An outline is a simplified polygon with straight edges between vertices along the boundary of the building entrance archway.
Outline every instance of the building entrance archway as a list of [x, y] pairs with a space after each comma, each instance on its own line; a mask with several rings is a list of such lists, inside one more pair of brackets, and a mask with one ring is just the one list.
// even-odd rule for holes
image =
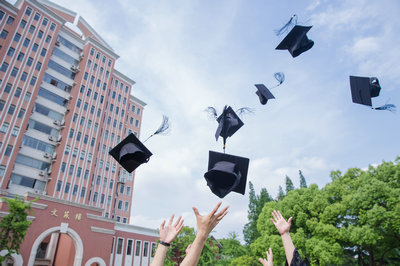
[[40, 248], [43, 241], [49, 237], [50, 235], [55, 234], [61, 233], [60, 235], [66, 234], [62, 237], [67, 237], [71, 239], [75, 250], [74, 254], [73, 265], [77, 266], [82, 264], [83, 252], [83, 244], [82, 240], [77, 232], [67, 226], [69, 225], [64, 223], [60, 225], [62, 226], [53, 227], [46, 230], [39, 235], [34, 242], [30, 253], [28, 265], [30, 266], [33, 265], [38, 254], [38, 249], [40, 253]]

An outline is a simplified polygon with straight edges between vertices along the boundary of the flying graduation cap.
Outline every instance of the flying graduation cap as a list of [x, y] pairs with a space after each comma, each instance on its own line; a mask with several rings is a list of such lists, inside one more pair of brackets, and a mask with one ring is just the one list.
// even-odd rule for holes
[[[256, 93], [258, 96], [261, 104], [264, 105], [266, 104], [269, 99], [275, 99], [274, 95], [271, 92], [264, 84], [255, 84], [255, 86], [257, 89]], [[279, 83], [279, 84], [271, 88], [271, 89], [276, 87], [282, 84], [285, 79], [285, 77], [284, 73], [280, 72], [278, 72], [274, 74], [274, 76], [277, 80]]]
[[241, 157], [224, 153], [220, 153], [212, 151], [209, 151], [208, 171], [204, 174], [207, 184], [212, 192], [216, 195], [221, 198], [225, 197], [227, 194], [233, 191], [244, 195], [247, 181], [247, 177], [249, 162], [248, 158]]
[[291, 26], [292, 29], [275, 49], [278, 50], [288, 50], [293, 58], [298, 56], [302, 53], [312, 48], [314, 44], [314, 42], [308, 38], [306, 34], [310, 30], [312, 26], [305, 26], [297, 25], [297, 16], [293, 15], [289, 21], [280, 29], [276, 31], [276, 35], [279, 36], [287, 31]]
[[[221, 115], [218, 116], [215, 107], [209, 107], [205, 110], [214, 118], [215, 118], [218, 123], [218, 127], [215, 134], [216, 141], [218, 141], [218, 138], [221, 137], [223, 138], [223, 149], [225, 152], [226, 143], [226, 139], [231, 136], [244, 125], [244, 124], [236, 113], [231, 107], [226, 105]], [[250, 108], [244, 107], [237, 110], [238, 113], [241, 114], [253, 111]]]
[[[108, 153], [125, 169], [130, 173], [142, 164], [148, 162], [152, 154], [140, 140], [132, 133], [123, 140], [112, 149]], [[163, 121], [159, 128], [150, 136], [143, 142], [145, 142], [151, 137], [155, 135], [165, 134], [169, 127], [169, 120], [167, 116], [163, 116]]]
[[368, 106], [375, 110], [387, 110], [392, 112], [396, 112], [396, 106], [393, 104], [386, 104], [382, 106], [378, 107], [372, 107], [372, 102], [371, 98], [378, 97], [381, 89], [379, 81], [376, 77], [366, 77], [350, 76], [350, 83], [352, 98], [352, 102]]

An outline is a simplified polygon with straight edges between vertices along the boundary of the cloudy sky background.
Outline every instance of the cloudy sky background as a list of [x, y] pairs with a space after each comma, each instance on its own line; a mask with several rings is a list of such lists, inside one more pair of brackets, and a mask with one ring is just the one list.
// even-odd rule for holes
[[[400, 59], [399, 46], [400, 2], [396, 0], [298, 1], [227, 0], [215, 1], [161, 0], [157, 1], [137, 0], [53, 0], [58, 4], [78, 13], [87, 21], [120, 56], [115, 68], [137, 82], [133, 90], [134, 95], [147, 103], [143, 117], [141, 139], [145, 139], [159, 126], [163, 114], [169, 115], [172, 131], [166, 136], [155, 136], [145, 144], [154, 154], [148, 163], [137, 168], [134, 190], [132, 224], [155, 228], [173, 213], [184, 216], [186, 225], [195, 227], [195, 219], [191, 206], [197, 206], [202, 214], [208, 213], [220, 199], [209, 191], [203, 176], [207, 170], [209, 150], [222, 152], [222, 139], [216, 142], [214, 136], [217, 125], [203, 110], [208, 106], [215, 106], [220, 113], [226, 103], [236, 109], [245, 106], [254, 108], [254, 114], [243, 117], [244, 126], [227, 143], [227, 153], [250, 158], [248, 178], [254, 185], [257, 194], [264, 187], [275, 198], [280, 184], [285, 189], [285, 175], [289, 176], [297, 188], [299, 184], [298, 170], [302, 170], [308, 185], [315, 182], [320, 188], [330, 181], [330, 172], [337, 169], [343, 172], [352, 167], [364, 168], [370, 165], [392, 160], [400, 155], [400, 112], [375, 111], [364, 106], [352, 103], [349, 84], [349, 75], [378, 77], [382, 88], [380, 96], [373, 99], [373, 105], [377, 107], [389, 101], [400, 108]], [[299, 25], [313, 25], [307, 36], [315, 42], [314, 48], [293, 59], [288, 52], [274, 50], [284, 36], [278, 37], [273, 32], [283, 26], [293, 14], [297, 14]], [[226, 237], [230, 231], [242, 235], [242, 229], [247, 222], [248, 186], [245, 195], [231, 193], [223, 199], [223, 206], [230, 205], [229, 213], [212, 233], [218, 238]], [[264, 106], [259, 103], [254, 84], [263, 82], [269, 88], [277, 83], [273, 76], [274, 72], [285, 72], [286, 82], [271, 91], [277, 97]]]

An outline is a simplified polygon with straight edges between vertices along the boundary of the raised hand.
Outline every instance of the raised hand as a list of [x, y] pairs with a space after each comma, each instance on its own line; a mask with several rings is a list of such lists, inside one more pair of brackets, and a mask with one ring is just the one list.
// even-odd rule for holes
[[270, 247], [269, 250], [266, 251], [267, 257], [267, 259], [265, 259], [259, 258], [259, 262], [264, 266], [273, 266], [273, 257], [272, 250]]
[[292, 217], [289, 218], [288, 221], [285, 220], [281, 214], [279, 210], [278, 211], [274, 210], [272, 213], [273, 219], [271, 217], [271, 222], [273, 223], [280, 234], [281, 235], [282, 235], [289, 232], [291, 225]]
[[197, 222], [197, 225], [198, 231], [208, 236], [208, 235], [223, 217], [228, 213], [227, 210], [230, 206], [227, 206], [223, 209], [220, 212], [216, 213], [222, 202], [219, 202], [211, 212], [205, 216], [201, 215], [196, 207], [192, 207], [195, 214]]
[[173, 225], [174, 215], [173, 213], [166, 227], [165, 226], [166, 221], [164, 220], [160, 226], [159, 233], [161, 242], [162, 241], [170, 244], [172, 242], [183, 227], [183, 223], [184, 221], [181, 215]]

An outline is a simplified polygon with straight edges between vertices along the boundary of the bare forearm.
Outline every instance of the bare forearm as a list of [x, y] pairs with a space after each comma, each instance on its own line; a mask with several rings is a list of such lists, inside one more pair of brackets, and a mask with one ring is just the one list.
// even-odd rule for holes
[[202, 250], [204, 246], [207, 239], [208, 235], [207, 233], [198, 232], [194, 241], [188, 253], [180, 265], [183, 266], [194, 266], [198, 264], [199, 258], [202, 252]]
[[151, 266], [160, 266], [164, 265], [165, 257], [166, 259], [166, 254], [168, 250], [168, 247], [161, 244], [158, 244], [158, 246], [155, 255], [151, 264]]
[[290, 264], [293, 258], [293, 254], [295, 249], [295, 247], [290, 236], [289, 232], [288, 232], [281, 235], [284, 248], [286, 256], [287, 261], [290, 266]]

